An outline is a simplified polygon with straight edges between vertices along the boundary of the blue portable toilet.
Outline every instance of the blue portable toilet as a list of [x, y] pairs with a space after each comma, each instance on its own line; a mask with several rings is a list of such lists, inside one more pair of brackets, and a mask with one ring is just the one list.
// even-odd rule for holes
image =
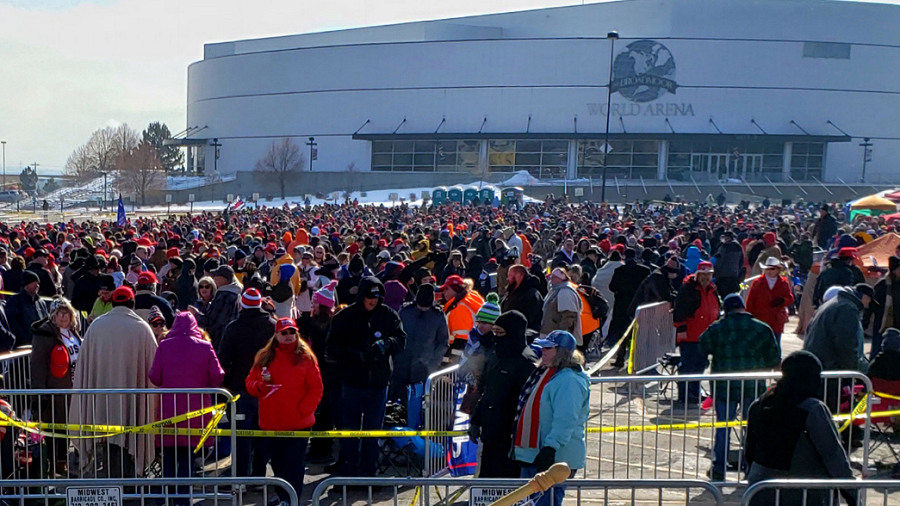
[[484, 186], [479, 192], [479, 198], [482, 203], [488, 203], [493, 202], [496, 194], [496, 189], [491, 186]]
[[502, 189], [502, 194], [501, 201], [504, 206], [512, 204], [521, 205], [523, 204], [524, 189], [520, 187], [510, 187]]
[[433, 205], [443, 205], [447, 200], [447, 194], [448, 192], [446, 187], [438, 187], [433, 190], [432, 195], [432, 199]]
[[461, 186], [455, 186], [449, 188], [447, 194], [447, 199], [449, 202], [462, 203], [463, 199], [463, 190]]
[[463, 197], [463, 204], [467, 205], [473, 202], [479, 195], [478, 189], [475, 187], [469, 187], [464, 190]]

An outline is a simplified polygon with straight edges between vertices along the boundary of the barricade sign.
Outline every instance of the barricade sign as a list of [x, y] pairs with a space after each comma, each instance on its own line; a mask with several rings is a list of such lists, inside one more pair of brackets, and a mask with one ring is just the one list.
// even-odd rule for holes
[[[472, 487], [470, 490], [469, 502], [469, 506], [487, 506], [513, 491], [513, 489], [507, 488]], [[527, 501], [520, 501], [509, 506], [522, 505]]]
[[121, 506], [122, 502], [122, 487], [68, 487], [66, 490], [66, 506]]

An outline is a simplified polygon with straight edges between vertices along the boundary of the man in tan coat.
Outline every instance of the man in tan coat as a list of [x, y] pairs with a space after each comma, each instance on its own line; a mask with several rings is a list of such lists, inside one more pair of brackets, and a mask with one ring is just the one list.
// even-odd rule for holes
[[[74, 376], [74, 389], [143, 389], [154, 388], [147, 377], [158, 346], [150, 325], [134, 312], [134, 294], [130, 288], [123, 286], [114, 291], [111, 298], [113, 309], [95, 320], [85, 333]], [[154, 458], [152, 435], [130, 434], [107, 438], [78, 440], [81, 474], [85, 477], [121, 478], [141, 477]], [[72, 395], [69, 411], [69, 423], [132, 426], [144, 425], [153, 421], [157, 400], [155, 395], [135, 393], [100, 395]]]

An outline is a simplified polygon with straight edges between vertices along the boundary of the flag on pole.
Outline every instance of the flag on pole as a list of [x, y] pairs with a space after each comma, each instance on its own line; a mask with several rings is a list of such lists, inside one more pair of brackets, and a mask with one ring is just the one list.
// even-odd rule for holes
[[235, 211], [239, 210], [244, 207], [245, 204], [241, 197], [238, 195], [230, 205], [229, 208], [230, 211]]
[[125, 209], [121, 195], [120, 194], [118, 198], [117, 213], [117, 225], [120, 227], [125, 227], [127, 223], [127, 219]]

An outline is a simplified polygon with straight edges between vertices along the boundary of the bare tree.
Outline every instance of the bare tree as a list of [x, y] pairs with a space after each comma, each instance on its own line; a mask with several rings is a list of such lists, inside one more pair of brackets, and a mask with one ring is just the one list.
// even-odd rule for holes
[[81, 145], [74, 150], [67, 160], [65, 167], [67, 173], [75, 177], [78, 183], [84, 183], [97, 176], [95, 169], [88, 149], [86, 145]]
[[264, 157], [257, 161], [255, 167], [255, 171], [264, 174], [270, 174], [277, 178], [280, 186], [280, 195], [283, 200], [285, 197], [285, 185], [287, 180], [301, 171], [305, 163], [305, 158], [299, 147], [291, 138], [285, 137], [285, 138], [274, 140], [268, 149]]
[[68, 160], [66, 166], [67, 172], [75, 176], [79, 182], [85, 182], [103, 173], [107, 173], [116, 170], [116, 164], [123, 153], [128, 153], [138, 146], [139, 134], [125, 123], [116, 127], [107, 127], [99, 129], [93, 132], [87, 142], [73, 151]]
[[157, 155], [157, 151], [152, 144], [141, 142], [135, 149], [121, 153], [118, 157], [116, 163], [116, 187], [125, 193], [137, 195], [142, 206], [146, 203], [146, 195], [148, 190], [163, 188], [165, 181], [165, 170]]

